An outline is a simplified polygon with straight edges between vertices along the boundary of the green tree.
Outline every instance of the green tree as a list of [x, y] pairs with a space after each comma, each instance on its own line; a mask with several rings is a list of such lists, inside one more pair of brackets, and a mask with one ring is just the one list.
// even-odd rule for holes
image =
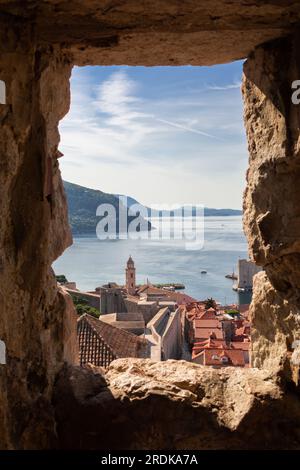
[[216, 306], [216, 301], [212, 298], [207, 298], [205, 302], [205, 309], [214, 308], [215, 310]]
[[78, 315], [80, 316], [86, 313], [96, 318], [99, 318], [100, 314], [99, 310], [89, 305], [88, 304], [87, 300], [82, 297], [73, 295], [71, 295], [72, 299]]
[[228, 309], [230, 310], [226, 310], [225, 313], [230, 315], [233, 316], [239, 315], [239, 311], [235, 309]]
[[65, 275], [63, 274], [61, 275], [56, 275], [55, 278], [56, 276], [56, 281], [62, 284], [67, 283], [68, 281]]

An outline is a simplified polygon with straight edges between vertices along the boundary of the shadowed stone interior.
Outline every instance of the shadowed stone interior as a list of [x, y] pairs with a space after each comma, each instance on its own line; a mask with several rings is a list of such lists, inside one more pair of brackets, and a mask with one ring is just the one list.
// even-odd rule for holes
[[[300, 4], [296, 1], [213, 0], [209, 2], [196, 0], [178, 1], [71, 1], [49, 0], [21, 2], [0, 0], [0, 79], [6, 83], [6, 104], [0, 104], [0, 336], [6, 346], [6, 364], [0, 364], [0, 449], [78, 448], [191, 448], [195, 449], [232, 448], [300, 448], [298, 368], [291, 343], [299, 337], [299, 230], [300, 226], [299, 181], [299, 108], [291, 103], [291, 81], [299, 78], [298, 36], [300, 16]], [[58, 163], [59, 121], [69, 111], [70, 99], [69, 80], [72, 66], [89, 64], [168, 65], [208, 65], [246, 58], [243, 82], [244, 111], [249, 150], [249, 166], [244, 202], [244, 224], [252, 258], [266, 270], [256, 276], [251, 312], [253, 324], [252, 345], [253, 370], [215, 370], [181, 361], [157, 363], [146, 360], [119, 360], [112, 363], [107, 372], [77, 365], [75, 315], [70, 297], [57, 288], [51, 265], [71, 242], [66, 203]]]

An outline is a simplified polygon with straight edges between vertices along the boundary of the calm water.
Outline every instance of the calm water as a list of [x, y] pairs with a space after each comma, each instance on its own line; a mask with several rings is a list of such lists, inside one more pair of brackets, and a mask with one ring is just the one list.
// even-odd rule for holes
[[[114, 281], [124, 285], [124, 274], [125, 264], [130, 254], [133, 258], [136, 266], [138, 283], [145, 283], [148, 278], [152, 283], [180, 282], [186, 285], [185, 292], [198, 299], [212, 297], [221, 302], [238, 302], [238, 296], [232, 289], [232, 281], [225, 278], [225, 274], [230, 273], [236, 266], [238, 258], [247, 258], [247, 244], [242, 229], [242, 219], [239, 215], [232, 217], [205, 217], [204, 245], [201, 250], [193, 251], [186, 251], [184, 240], [121, 240], [101, 241], [96, 238], [86, 237], [75, 238], [73, 244], [53, 265], [56, 274], [65, 274], [69, 281], [76, 281], [79, 288], [83, 290], [90, 290], [109, 281]], [[240, 301], [246, 304], [250, 297], [244, 294]], [[208, 274], [201, 274], [201, 270], [206, 270]]]

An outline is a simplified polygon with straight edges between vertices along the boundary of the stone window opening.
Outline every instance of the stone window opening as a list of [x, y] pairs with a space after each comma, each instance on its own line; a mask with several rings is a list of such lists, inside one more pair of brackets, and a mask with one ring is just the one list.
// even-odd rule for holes
[[[250, 353], [254, 361], [254, 369], [240, 371], [243, 375], [246, 381], [251, 380], [252, 375], [258, 378], [259, 376], [264, 381], [262, 377], [266, 374], [269, 367], [276, 367], [275, 362], [271, 366], [262, 360], [258, 350], [255, 349]], [[116, 376], [119, 377], [122, 373], [126, 374], [126, 371], [132, 366], [137, 367], [137, 371], [141, 366], [141, 374], [144, 367], [148, 367], [145, 365], [140, 365], [139, 359], [136, 360], [128, 358], [120, 359], [116, 362], [116, 369], [119, 362], [120, 366], [117, 373], [114, 369], [114, 363], [108, 369], [108, 377], [112, 378]], [[251, 68], [252, 65], [251, 60], [248, 60], [244, 67], [243, 89], [244, 99], [248, 104], [249, 102], [248, 95], [253, 91], [248, 87], [250, 87], [252, 76], [254, 72]], [[261, 321], [258, 304], [259, 300], [256, 300], [255, 307], [257, 313], [255, 319], [254, 338], [256, 334], [256, 325], [261, 323]], [[160, 374], [159, 363], [157, 363], [155, 367], [153, 365], [153, 378], [159, 381]], [[189, 363], [181, 364], [176, 366], [180, 369], [183, 374], [188, 371], [191, 366]], [[266, 283], [266, 277], [265, 273], [258, 274], [258, 285]], [[248, 136], [248, 142], [249, 140], [249, 132], [251, 136], [251, 128], [247, 127], [249, 117], [247, 115], [247, 109], [244, 111], [246, 116], [245, 118], [246, 128]], [[229, 366], [226, 373], [231, 378], [234, 373]], [[225, 363], [229, 359], [223, 358], [220, 360]], [[270, 348], [270, 355], [272, 355], [272, 345], [268, 345]], [[162, 367], [165, 367], [165, 363], [161, 363]], [[270, 310], [272, 311], [272, 305], [269, 305]], [[281, 302], [278, 297], [277, 302]], [[262, 370], [258, 373], [258, 368]], [[123, 392], [124, 394], [124, 388], [122, 386]], [[258, 344], [260, 341], [258, 338]], [[251, 208], [252, 200], [250, 206]], [[216, 369], [214, 370], [218, 373]]]
[[[242, 101], [242, 99], [240, 91], [238, 88], [237, 83], [240, 81], [241, 77], [237, 74], [239, 73], [235, 73], [235, 77], [234, 78], [235, 84], [233, 88], [235, 88], [238, 90], [235, 92], [239, 93], [240, 97], [240, 104]], [[64, 157], [61, 161], [63, 165], [64, 161], [63, 160], [67, 158], [70, 153], [70, 151], [66, 150], [68, 149], [63, 147], [64, 142], [64, 138], [63, 137], [61, 143], [62, 145], [61, 150], [62, 150], [65, 156]], [[134, 273], [129, 274], [130, 278], [129, 285], [132, 290], [135, 286], [133, 282], [132, 282], [134, 278]], [[75, 100], [75, 105], [72, 100], [71, 98], [70, 115], [72, 115], [73, 110], [72, 106], [76, 107], [78, 104]], [[200, 77], [202, 72], [201, 67], [195, 67], [194, 69], [196, 70]], [[63, 179], [65, 179], [71, 182], [72, 180], [64, 176], [64, 167], [62, 167], [62, 175]], [[103, 73], [107, 74], [111, 73], [105, 69], [109, 69], [109, 67], [103, 67]], [[204, 90], [204, 93], [202, 89], [202, 95], [200, 93], [199, 96], [200, 96], [206, 95], [205, 88], [206, 87], [201, 84], [201, 85]], [[220, 111], [226, 113], [226, 109], [225, 106], [220, 106]], [[218, 71], [217, 71], [215, 75], [215, 79], [219, 79], [218, 75], [222, 72]], [[101, 152], [99, 152], [99, 168], [101, 164]], [[176, 275], [180, 278], [181, 278], [180, 272], [179, 271]], [[182, 174], [181, 173], [181, 178], [184, 179], [184, 170]], [[63, 128], [64, 122], [60, 123], [61, 128]], [[202, 146], [201, 145], [201, 139], [199, 139], [198, 145]], [[241, 181], [243, 177], [243, 172], [241, 170]], [[119, 268], [120, 272], [122, 270], [122, 266], [120, 264]], [[122, 143], [120, 146], [120, 154], [122, 150]], [[77, 179], [76, 183], [80, 185], [81, 183]], [[75, 275], [73, 280], [75, 281], [78, 280]], [[242, 116], [237, 116], [239, 117], [241, 122], [242, 122]], [[89, 289], [91, 289], [95, 286], [91, 285], [90, 285]], [[232, 291], [232, 297], [233, 299], [235, 294]], [[83, 105], [83, 97], [81, 100], [81, 104]], [[89, 143], [87, 139], [86, 144], [87, 147]], [[240, 65], [239, 72], [240, 74], [241, 72], [241, 67]], [[83, 83], [82, 84], [83, 89], [85, 89], [85, 87]], [[101, 189], [101, 185], [99, 182], [99, 189]], [[80, 132], [81, 128], [78, 128], [78, 132]], [[82, 183], [82, 186], [86, 186], [86, 184]], [[228, 283], [229, 289], [231, 289], [230, 283], [229, 285]], [[180, 359], [180, 357], [176, 356], [176, 359]], [[157, 73], [159, 79], [159, 70]], [[84, 141], [84, 137], [83, 135], [82, 141]], [[246, 155], [246, 147], [245, 149], [245, 157]], [[68, 190], [68, 186], [67, 185], [66, 190], [67, 191]], [[58, 271], [62, 273], [63, 270]], [[161, 97], [162, 99], [163, 97], [163, 93]], [[144, 249], [147, 250], [146, 246]], [[75, 142], [72, 143], [75, 145]], [[75, 162], [75, 158], [73, 158], [74, 160]], [[187, 290], [187, 294], [189, 293]], [[224, 299], [220, 299], [218, 300], [222, 300]], [[147, 68], [144, 69], [147, 70]], [[67, 277], [69, 277], [68, 274]], [[122, 71], [122, 66], [121, 69]], [[71, 96], [72, 98], [72, 93]], [[77, 160], [77, 155], [76, 158]], [[246, 157], [245, 160], [246, 162]], [[105, 164], [105, 159], [104, 162]]]

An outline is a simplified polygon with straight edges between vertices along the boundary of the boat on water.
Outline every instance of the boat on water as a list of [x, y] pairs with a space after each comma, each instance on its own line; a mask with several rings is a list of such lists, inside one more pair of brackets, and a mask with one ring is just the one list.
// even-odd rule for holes
[[163, 286], [162, 289], [164, 290], [173, 291], [171, 292], [175, 291], [175, 287], [173, 286]]
[[236, 280], [238, 279], [237, 275], [233, 272], [231, 274], [227, 274], [226, 273], [225, 278], [229, 279]]
[[234, 268], [234, 266], [232, 272], [232, 273], [227, 274], [226, 273], [225, 278], [233, 280], [238, 280], [238, 275], [235, 273]]
[[237, 292], [244, 293], [248, 292], [252, 292], [252, 288], [248, 287], [244, 288], [246, 287], [238, 287], [237, 284], [234, 284], [232, 287], [233, 290]]
[[207, 271], [206, 270], [202, 270], [201, 273], [202, 274], [207, 274]]
[[185, 289], [185, 285], [181, 283], [157, 283], [153, 284], [154, 287], [162, 289], [175, 291], [178, 290], [183, 290]]

